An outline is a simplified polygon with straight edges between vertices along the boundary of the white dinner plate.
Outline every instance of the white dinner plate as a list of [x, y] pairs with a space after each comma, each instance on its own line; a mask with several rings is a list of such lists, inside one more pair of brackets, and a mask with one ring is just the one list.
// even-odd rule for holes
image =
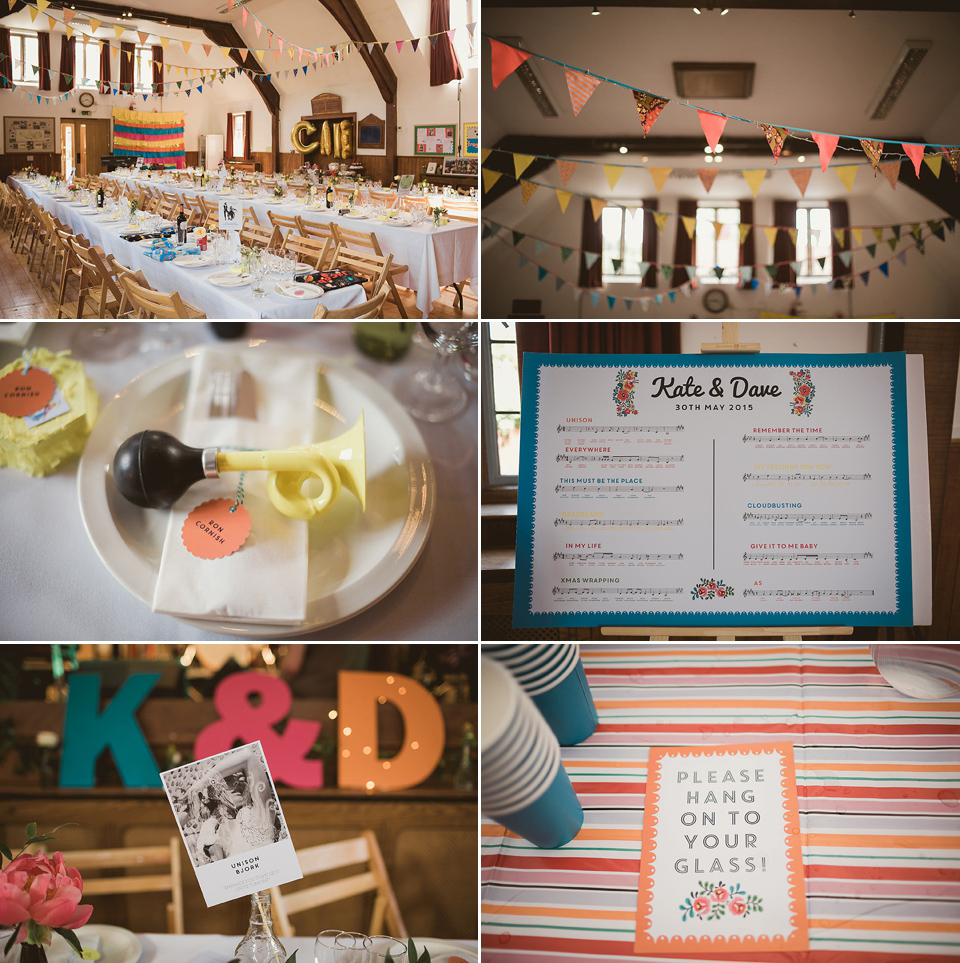
[[214, 259], [207, 255], [182, 255], [175, 258], [173, 263], [180, 267], [189, 268], [200, 268], [209, 266], [214, 263]]
[[[138, 963], [142, 954], [142, 946], [140, 940], [133, 932], [117, 926], [104, 924], [88, 924], [75, 931], [83, 946], [93, 946], [99, 938], [100, 963]], [[77, 961], [73, 948], [59, 936], [55, 936], [46, 952], [48, 963], [69, 963], [70, 960]]]
[[93, 216], [99, 214], [99, 209], [82, 209], [78, 212], [82, 215], [87, 216]]
[[[308, 523], [307, 619], [298, 626], [195, 619], [181, 619], [197, 629], [239, 636], [263, 638], [303, 634], [341, 622], [369, 608], [394, 589], [417, 561], [429, 533], [435, 508], [436, 488], [432, 466], [417, 426], [380, 383], [349, 365], [328, 364], [322, 355], [314, 354], [318, 369], [318, 405], [313, 413], [315, 439], [334, 438], [352, 426], [363, 411], [366, 437], [367, 511], [361, 515], [347, 498], [337, 503], [315, 523]], [[105, 407], [87, 442], [78, 470], [78, 494], [83, 523], [92, 544], [107, 569], [129, 592], [151, 607], [168, 523], [167, 512], [138, 508], [119, 495], [112, 474], [113, 457], [121, 442], [142, 429], [153, 428], [179, 434], [192, 366], [192, 349], [143, 372]], [[287, 353], [304, 351], [269, 342], [243, 351]]]
[[316, 299], [322, 296], [324, 292], [320, 287], [314, 285], [285, 282], [277, 282], [275, 286], [276, 292], [286, 297], [302, 300]]
[[207, 280], [216, 285], [227, 287], [237, 287], [249, 284], [252, 278], [252, 274], [246, 273], [234, 274], [230, 272], [220, 272], [209, 277]]
[[361, 212], [351, 211], [346, 216], [350, 218], [357, 219], [365, 219], [369, 216]]
[[414, 937], [413, 941], [417, 950], [421, 953], [425, 949], [429, 951], [431, 963], [447, 963], [457, 957], [469, 963], [478, 963], [478, 956], [474, 951], [454, 943], [431, 939], [422, 939]]

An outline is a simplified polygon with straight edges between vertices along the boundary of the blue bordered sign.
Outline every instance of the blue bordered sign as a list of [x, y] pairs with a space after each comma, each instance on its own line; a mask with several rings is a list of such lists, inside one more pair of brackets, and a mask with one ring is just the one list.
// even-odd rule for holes
[[528, 353], [524, 357], [514, 625], [520, 626], [657, 625], [914, 625], [909, 488], [906, 361], [904, 354], [707, 356], [685, 355], [557, 355]]

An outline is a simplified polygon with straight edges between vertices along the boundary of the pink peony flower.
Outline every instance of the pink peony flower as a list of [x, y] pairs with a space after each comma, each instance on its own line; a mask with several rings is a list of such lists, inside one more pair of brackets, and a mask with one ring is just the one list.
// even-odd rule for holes
[[718, 588], [717, 591], [717, 596], [720, 598], [724, 598], [726, 594], [726, 592], [724, 588]]
[[710, 910], [710, 901], [706, 896], [701, 896], [694, 899], [693, 906], [694, 911], [698, 914], [702, 915]]
[[728, 898], [729, 894], [727, 889], [723, 887], [715, 887], [711, 894], [711, 899], [715, 902], [725, 902]]
[[716, 590], [717, 586], [716, 582], [714, 581], [710, 581], [707, 586], [709, 590], [714, 591]]
[[[94, 908], [90, 905], [79, 905], [82, 894], [82, 877], [78, 870], [66, 867], [61, 852], [55, 852], [53, 856], [22, 854], [0, 871], [0, 925], [13, 926], [31, 920], [43, 927], [75, 929], [88, 921]], [[27, 927], [21, 927], [16, 942], [22, 942], [27, 934]]]
[[735, 896], [728, 905], [728, 908], [732, 915], [741, 915], [745, 912], [747, 907], [745, 901], [739, 896]]
[[701, 597], [705, 597], [707, 593], [707, 589], [706, 586], [700, 586], [698, 589], [698, 593]]

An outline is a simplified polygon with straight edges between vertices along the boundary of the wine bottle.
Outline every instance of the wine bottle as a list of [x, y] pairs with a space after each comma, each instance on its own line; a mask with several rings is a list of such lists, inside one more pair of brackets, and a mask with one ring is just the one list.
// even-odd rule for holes
[[183, 209], [183, 205], [180, 205], [176, 219], [176, 233], [178, 246], [186, 243], [187, 229], [187, 219]]
[[104, 190], [101, 184], [98, 189], [97, 196], [97, 208], [103, 208], [104, 204], [105, 198]]
[[326, 206], [328, 209], [332, 209], [334, 204], [334, 192], [332, 186], [328, 185], [326, 192]]

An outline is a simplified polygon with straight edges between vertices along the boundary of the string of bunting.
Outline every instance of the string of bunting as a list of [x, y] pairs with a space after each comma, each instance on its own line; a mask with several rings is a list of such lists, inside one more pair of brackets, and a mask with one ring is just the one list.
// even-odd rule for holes
[[[493, 224], [484, 222], [484, 238], [491, 237], [518, 253], [518, 266], [520, 270], [531, 265], [537, 269], [537, 281], [542, 282], [548, 277], [553, 277], [557, 293], [566, 287], [574, 297], [585, 291], [596, 308], [602, 296], [606, 300], [609, 310], [613, 311], [618, 301], [623, 301], [627, 311], [632, 310], [634, 303], [639, 302], [644, 311], [648, 310], [651, 303], [662, 305], [665, 299], [674, 304], [678, 293], [688, 297], [699, 288], [700, 280], [696, 275], [697, 267], [689, 265], [659, 265], [666, 281], [671, 280], [675, 269], [683, 269], [687, 275], [687, 281], [669, 291], [648, 295], [621, 296], [606, 294], [568, 281], [549, 269], [516, 250], [517, 241], [505, 238], [497, 231], [488, 230]], [[923, 229], [915, 239], [915, 243], [903, 249], [894, 257], [870, 269], [818, 282], [805, 282], [801, 284], [775, 282], [773, 278], [779, 265], [762, 265], [768, 271], [771, 280], [763, 282], [754, 276], [754, 268], [761, 265], [743, 266], [737, 269], [740, 277], [751, 290], [756, 290], [763, 283], [766, 293], [792, 291], [799, 300], [805, 288], [810, 288], [815, 296], [821, 288], [839, 282], [842, 287], [853, 288], [857, 282], [864, 287], [868, 286], [871, 272], [876, 269], [885, 277], [889, 277], [891, 263], [895, 260], [905, 267], [907, 251], [916, 250], [922, 255], [926, 254]], [[581, 252], [589, 269], [601, 255], [590, 252]], [[722, 277], [725, 269], [718, 266], [713, 269], [718, 280]], [[930, 231], [944, 241], [942, 224], [938, 231]], [[795, 262], [781, 262], [792, 266]], [[573, 251], [565, 248], [561, 251]]]
[[[876, 175], [887, 145], [880, 139], [855, 135], [843, 135], [766, 123], [702, 107], [687, 102], [665, 98], [647, 91], [635, 89], [632, 85], [596, 74], [583, 68], [568, 64], [545, 55], [512, 46], [487, 34], [482, 34], [490, 41], [492, 82], [495, 89], [523, 63], [531, 57], [563, 67], [574, 114], [579, 116], [589, 98], [600, 83], [611, 84], [631, 91], [646, 136], [663, 109], [671, 104], [697, 111], [702, 131], [709, 146], [716, 151], [728, 119], [759, 127], [763, 132], [777, 164], [786, 136], [808, 135], [819, 149], [821, 169], [825, 172], [842, 136], [858, 140]], [[960, 144], [921, 144], [901, 142], [900, 146], [913, 162], [918, 176], [921, 162], [925, 159], [925, 149], [929, 147], [941, 151], [956, 174], [960, 155]]]

